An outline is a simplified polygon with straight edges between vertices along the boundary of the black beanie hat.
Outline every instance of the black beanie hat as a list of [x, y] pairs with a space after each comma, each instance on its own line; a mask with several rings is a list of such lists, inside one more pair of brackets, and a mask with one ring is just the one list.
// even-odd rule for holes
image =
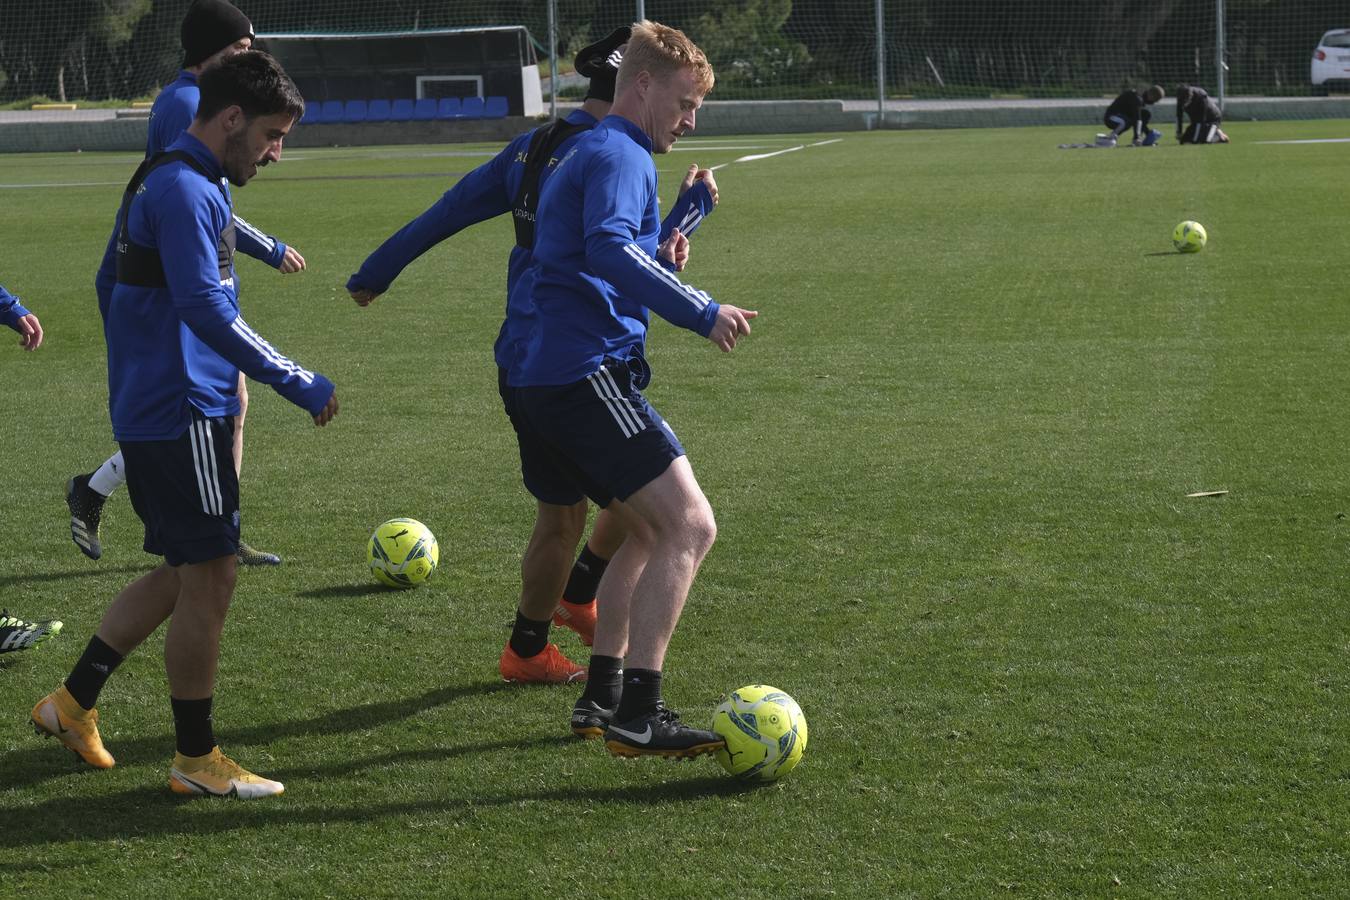
[[195, 66], [244, 37], [254, 38], [253, 28], [247, 17], [238, 9], [226, 0], [195, 0], [184, 18], [181, 28], [181, 42], [185, 51], [184, 68]]
[[622, 59], [622, 48], [631, 38], [631, 26], [624, 26], [616, 29], [604, 38], [582, 49], [575, 58], [575, 68], [577, 73], [590, 79], [587, 97], [609, 102], [613, 102], [616, 76]]

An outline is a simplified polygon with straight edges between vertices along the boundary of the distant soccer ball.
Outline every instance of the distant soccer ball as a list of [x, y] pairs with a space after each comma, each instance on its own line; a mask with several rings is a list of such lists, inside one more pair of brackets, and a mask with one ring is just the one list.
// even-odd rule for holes
[[381, 524], [373, 533], [368, 543], [367, 561], [375, 578], [383, 584], [398, 588], [410, 588], [428, 580], [436, 570], [439, 557], [438, 543], [432, 532], [421, 522], [408, 518], [396, 518]]
[[1200, 223], [1188, 220], [1180, 223], [1175, 227], [1172, 238], [1174, 246], [1181, 253], [1192, 253], [1199, 252], [1205, 245], [1207, 241], [1207, 233], [1205, 229]]
[[740, 779], [771, 781], [789, 773], [801, 760], [808, 738], [807, 722], [798, 704], [785, 692], [767, 685], [755, 684], [738, 689], [723, 699], [715, 711], [711, 729], [725, 740], [726, 746], [716, 752], [716, 759], [728, 773]]

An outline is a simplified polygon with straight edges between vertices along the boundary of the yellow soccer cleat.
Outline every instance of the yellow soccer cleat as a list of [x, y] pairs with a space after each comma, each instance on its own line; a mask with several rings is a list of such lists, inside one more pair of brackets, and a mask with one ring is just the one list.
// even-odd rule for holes
[[200, 757], [188, 757], [176, 752], [170, 775], [170, 787], [176, 793], [189, 795], [234, 796], [245, 799], [252, 799], [283, 794], [284, 785], [249, 772], [222, 753], [217, 746], [208, 754]]
[[96, 768], [107, 769], [114, 766], [115, 760], [104, 748], [97, 728], [98, 714], [96, 709], [84, 710], [68, 691], [64, 684], [37, 703], [30, 714], [35, 730], [41, 735], [55, 737], [65, 746]]

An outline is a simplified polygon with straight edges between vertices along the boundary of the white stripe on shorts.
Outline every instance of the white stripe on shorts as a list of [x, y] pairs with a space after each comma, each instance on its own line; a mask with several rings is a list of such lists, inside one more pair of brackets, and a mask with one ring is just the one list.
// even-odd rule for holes
[[203, 512], [209, 515], [221, 515], [223, 506], [218, 481], [218, 471], [214, 456], [214, 445], [208, 422], [203, 419], [192, 422], [189, 432], [194, 462], [194, 469], [202, 502]]
[[626, 439], [643, 430], [644, 426], [629, 402], [619, 391], [610, 373], [603, 367], [587, 377], [599, 399], [605, 403]]

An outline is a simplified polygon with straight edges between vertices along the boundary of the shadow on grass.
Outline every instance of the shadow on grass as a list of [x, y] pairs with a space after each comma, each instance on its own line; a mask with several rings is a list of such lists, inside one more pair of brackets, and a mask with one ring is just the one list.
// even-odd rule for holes
[[[370, 729], [410, 717], [427, 710], [453, 703], [462, 698], [489, 694], [511, 688], [505, 682], [480, 682], [434, 689], [417, 696], [373, 702], [308, 718], [217, 730], [216, 735], [221, 745], [229, 750], [242, 746], [265, 745], [284, 737], [330, 736]], [[1, 782], [6, 785], [32, 785], [85, 768], [83, 763], [53, 740], [40, 740], [35, 737], [35, 745], [5, 755]], [[108, 739], [107, 746], [116, 759], [125, 764], [146, 764], [167, 763], [174, 745], [173, 733], [167, 731], [159, 735], [126, 739]]]
[[300, 597], [324, 599], [335, 599], [358, 598], [379, 594], [386, 594], [393, 589], [372, 582], [368, 584], [355, 584], [337, 585], [296, 592], [296, 596]]
[[1188, 255], [1174, 250], [1172, 251], [1160, 251], [1143, 254], [1147, 257], [1171, 257], [1182, 258]]
[[[508, 786], [484, 784], [471, 796], [439, 800], [372, 803], [367, 799], [350, 805], [298, 806], [283, 798], [247, 802], [177, 797], [163, 784], [94, 797], [61, 797], [25, 808], [9, 810], [0, 822], [0, 846], [15, 847], [74, 841], [111, 841], [189, 833], [196, 835], [313, 824], [368, 823], [386, 819], [399, 820], [410, 816], [513, 806], [526, 802], [590, 803], [656, 806], [742, 794], [754, 789], [724, 776], [701, 776], [655, 784], [599, 788], [571, 787], [537, 791], [500, 789]], [[474, 754], [516, 753], [525, 748], [573, 743], [570, 737], [544, 737], [521, 741], [504, 740], [463, 746], [399, 752], [319, 766], [267, 772], [283, 780], [296, 779], [290, 794], [303, 793], [303, 778], [339, 776], [365, 769], [422, 761], [441, 761]]]
[[153, 569], [154, 565], [125, 565], [127, 566], [110, 567], [84, 568], [59, 572], [50, 572], [35, 574], [0, 576], [0, 588], [19, 584], [55, 581], [63, 581], [72, 579], [121, 573], [134, 573], [143, 574]]

